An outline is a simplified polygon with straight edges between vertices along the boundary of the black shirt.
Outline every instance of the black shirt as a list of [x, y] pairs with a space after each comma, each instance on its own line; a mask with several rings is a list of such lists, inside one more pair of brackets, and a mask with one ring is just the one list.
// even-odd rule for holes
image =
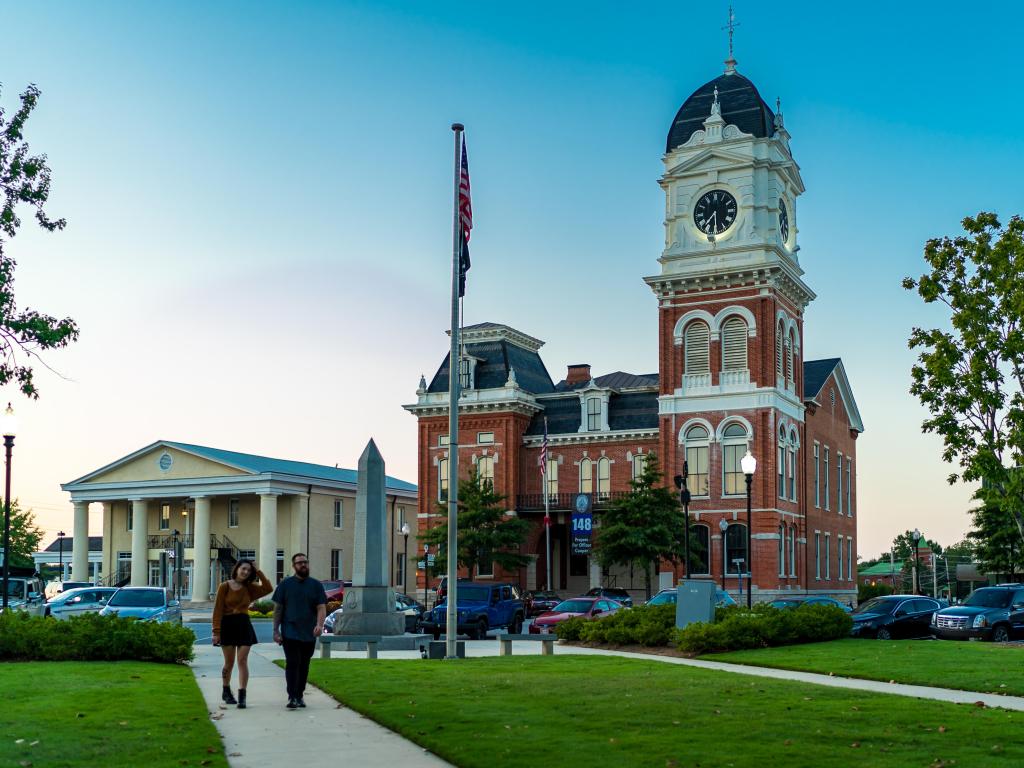
[[290, 576], [279, 583], [272, 598], [274, 602], [282, 606], [283, 610], [281, 633], [287, 639], [309, 642], [316, 641], [312, 631], [316, 627], [318, 606], [326, 605], [327, 599], [322, 583], [313, 578], [300, 579], [295, 576]]

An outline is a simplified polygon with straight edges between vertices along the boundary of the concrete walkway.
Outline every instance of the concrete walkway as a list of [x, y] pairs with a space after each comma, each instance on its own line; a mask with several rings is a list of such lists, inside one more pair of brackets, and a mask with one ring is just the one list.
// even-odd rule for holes
[[[300, 765], [335, 764], [340, 758], [344, 765], [366, 768], [446, 768], [449, 764], [402, 737], [338, 703], [315, 687], [308, 686], [305, 697], [307, 709], [285, 710], [287, 699], [283, 670], [271, 661], [283, 656], [277, 645], [261, 644], [253, 647], [249, 660], [250, 674], [247, 709], [241, 710], [221, 703], [222, 684], [220, 676], [223, 660], [221, 649], [210, 646], [196, 646], [192, 668], [214, 722], [222, 738], [229, 765], [233, 768], [273, 768]], [[237, 669], [232, 689], [237, 691]]]

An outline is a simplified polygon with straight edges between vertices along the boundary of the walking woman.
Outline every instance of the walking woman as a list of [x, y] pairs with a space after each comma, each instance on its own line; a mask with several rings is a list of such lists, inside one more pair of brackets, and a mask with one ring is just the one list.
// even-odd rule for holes
[[[252, 602], [270, 593], [274, 589], [267, 576], [257, 569], [251, 560], [241, 559], [234, 565], [230, 578], [219, 585], [212, 618], [213, 644], [221, 647], [224, 658], [224, 665], [222, 669], [223, 701], [228, 704], [237, 704], [239, 708], [246, 708], [246, 690], [249, 674], [247, 661], [251, 646], [258, 642], [247, 610]], [[237, 659], [239, 675], [238, 700], [233, 696], [230, 686], [232, 671]]]

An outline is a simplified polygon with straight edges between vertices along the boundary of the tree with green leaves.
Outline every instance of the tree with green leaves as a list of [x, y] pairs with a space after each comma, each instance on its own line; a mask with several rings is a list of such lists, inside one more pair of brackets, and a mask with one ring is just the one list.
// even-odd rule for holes
[[[915, 544], [913, 532], [908, 530], [896, 536], [893, 541], [892, 548], [893, 557], [898, 560], [908, 560], [912, 558]], [[928, 540], [923, 534], [919, 542], [921, 546], [928, 546], [935, 554], [942, 554], [942, 549], [941, 545], [934, 541]]]
[[929, 270], [917, 279], [904, 278], [903, 288], [916, 291], [926, 304], [940, 303], [949, 310], [949, 329], [913, 329], [908, 346], [920, 352], [912, 371], [911, 391], [930, 412], [922, 428], [943, 438], [943, 459], [960, 467], [947, 478], [951, 484], [959, 480], [983, 483], [976, 496], [990, 514], [1004, 515], [1024, 541], [1024, 320], [1024, 220], [1015, 215], [1004, 228], [994, 213], [983, 213], [963, 219], [964, 236], [928, 240], [923, 254]]
[[967, 536], [974, 545], [974, 555], [982, 572], [996, 575], [1003, 581], [1013, 580], [1014, 574], [1022, 572], [1022, 558], [1024, 551], [1019, 533], [1016, 526], [998, 506], [988, 503], [982, 503], [971, 510], [972, 518], [972, 529]]
[[[491, 482], [480, 480], [474, 467], [467, 480], [460, 480], [458, 490], [458, 565], [468, 569], [468, 575], [471, 580], [481, 564], [495, 563], [505, 570], [514, 570], [529, 564], [530, 558], [520, 552], [530, 526], [527, 520], [508, 514], [503, 502], [505, 497], [496, 493]], [[437, 512], [440, 522], [419, 537], [421, 542], [429, 544], [437, 554], [438, 562], [444, 563], [447, 559], [448, 529], [447, 523], [448, 505], [446, 501], [438, 503]]]
[[32, 155], [24, 135], [25, 125], [40, 96], [40, 90], [31, 84], [21, 95], [21, 107], [7, 120], [0, 108], [0, 387], [14, 381], [26, 396], [36, 399], [38, 395], [33, 376], [32, 359], [40, 360], [40, 352], [64, 347], [79, 337], [78, 327], [70, 317], [60, 320], [32, 309], [18, 309], [15, 302], [13, 285], [16, 262], [6, 250], [5, 244], [15, 236], [22, 222], [15, 209], [23, 205], [31, 208], [38, 225], [48, 231], [63, 229], [66, 223], [64, 219], [51, 219], [44, 209], [50, 193], [51, 174], [46, 155]]
[[34, 513], [31, 509], [22, 510], [17, 499], [11, 501], [10, 538], [11, 560], [11, 567], [31, 567], [35, 564], [31, 555], [38, 550], [44, 533], [36, 526]]
[[652, 452], [647, 455], [642, 473], [631, 482], [631, 492], [612, 501], [604, 511], [599, 513], [594, 545], [595, 556], [604, 569], [615, 565], [640, 567], [645, 573], [645, 588], [648, 599], [651, 595], [651, 567], [656, 565], [664, 558], [677, 562], [681, 560], [685, 551], [684, 540], [685, 518], [683, 510], [673, 492], [664, 486], [657, 456]]

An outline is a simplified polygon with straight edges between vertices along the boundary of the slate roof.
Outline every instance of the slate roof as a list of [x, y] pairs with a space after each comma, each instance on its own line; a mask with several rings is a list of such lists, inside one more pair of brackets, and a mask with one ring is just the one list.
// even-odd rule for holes
[[829, 358], [820, 360], [804, 361], [803, 367], [804, 379], [804, 400], [815, 399], [820, 392], [825, 382], [841, 361], [841, 358]]
[[[258, 474], [269, 473], [285, 474], [346, 483], [357, 484], [358, 478], [357, 470], [347, 469], [296, 461], [278, 459], [171, 441], [160, 441], [165, 445], [195, 454], [213, 461], [227, 464], [249, 472]], [[417, 491], [417, 485], [387, 476], [385, 482], [385, 487], [392, 490]]]
[[[510, 366], [514, 368], [519, 386], [524, 390], [533, 394], [549, 393], [555, 391], [551, 378], [538, 353], [523, 348], [504, 339], [496, 339], [464, 344], [466, 354], [480, 359], [475, 368], [475, 389], [503, 388], [507, 380]], [[431, 393], [447, 392], [449, 385], [449, 353], [445, 357], [426, 390]], [[466, 328], [480, 329], [505, 327], [495, 323], [483, 323]]]
[[[88, 551], [94, 552], [97, 551], [102, 551], [102, 536], [88, 536], [89, 540]], [[73, 543], [73, 537], [64, 537], [63, 542], [63, 553], [68, 554], [72, 551]], [[42, 551], [60, 553], [60, 543], [58, 539], [53, 539], [55, 540]]]
[[888, 576], [894, 572], [898, 574], [902, 571], [903, 564], [903, 560], [899, 560], [890, 565], [888, 561], [883, 561], [869, 567], [858, 567], [858, 576]]
[[[595, 378], [594, 383], [598, 386], [620, 389], [647, 387], [650, 391], [642, 392], [611, 392], [609, 399], [609, 429], [620, 430], [658, 429], [658, 374], [636, 375], [620, 371]], [[549, 434], [562, 434], [578, 432], [581, 425], [581, 409], [578, 397], [538, 397], [538, 402], [544, 406], [544, 411], [534, 416], [526, 432], [527, 436], [543, 434], [545, 416], [547, 417]], [[559, 383], [559, 392], [575, 391], [585, 386], [590, 382], [582, 382], [570, 387], [564, 381]]]
[[[657, 387], [659, 383], [659, 373], [639, 375], [618, 371], [594, 379], [595, 384], [600, 387], [606, 387], [614, 389], [624, 389], [644, 387]], [[582, 381], [570, 385], [564, 380], [558, 383], [555, 388], [556, 391], [573, 391], [585, 387], [589, 382]]]
[[726, 123], [735, 125], [742, 131], [760, 138], [771, 137], [774, 133], [774, 113], [764, 101], [752, 82], [738, 73], [722, 75], [698, 88], [683, 104], [674, 119], [668, 135], [666, 153], [687, 142], [694, 132], [703, 128], [703, 123], [710, 115], [716, 86], [718, 90], [722, 117]]

